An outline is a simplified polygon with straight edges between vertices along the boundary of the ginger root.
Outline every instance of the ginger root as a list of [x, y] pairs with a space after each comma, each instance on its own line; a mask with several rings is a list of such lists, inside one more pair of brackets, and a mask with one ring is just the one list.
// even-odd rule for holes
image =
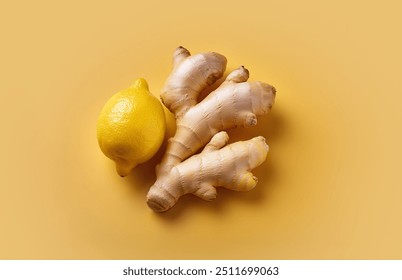
[[[268, 150], [264, 137], [257, 137], [247, 141], [241, 141], [225, 146], [228, 140], [227, 133], [223, 131], [238, 126], [249, 127], [257, 124], [257, 116], [268, 113], [274, 102], [276, 90], [270, 85], [260, 82], [247, 82], [249, 75], [248, 70], [242, 66], [230, 73], [222, 84], [202, 101], [197, 103], [198, 96], [207, 87], [223, 76], [227, 61], [225, 57], [219, 54], [211, 52], [192, 55], [184, 47], [178, 47], [174, 53], [172, 72], [166, 82], [161, 94], [162, 103], [175, 115], [177, 127], [174, 137], [169, 139], [165, 154], [161, 162], [157, 167], [157, 179], [147, 195], [147, 202], [150, 208], [158, 212], [165, 211], [172, 207], [183, 194], [192, 193], [206, 200], [210, 200], [216, 197], [215, 187], [222, 186], [235, 190], [248, 190], [254, 187], [257, 181], [249, 171], [258, 166], [265, 160]], [[198, 150], [205, 146], [204, 150], [198, 155], [194, 155]]]
[[213, 137], [211, 141], [200, 154], [195, 155], [184, 161], [174, 166], [169, 173], [166, 173], [159, 177], [148, 193], [147, 202], [150, 208], [157, 212], [162, 212], [167, 210], [173, 206], [181, 196], [190, 193], [209, 201], [216, 198], [216, 191], [215, 187], [224, 187], [232, 190], [241, 191], [248, 191], [255, 187], [258, 179], [249, 171], [264, 162], [268, 152], [268, 147], [263, 137], [259, 136], [247, 141], [239, 141], [229, 145], [225, 146], [229, 138], [226, 132], [220, 132]]
[[169, 77], [168, 77], [162, 90], [161, 97], [164, 104], [170, 111], [174, 113], [176, 117], [181, 116], [183, 112], [197, 103], [198, 96], [206, 87], [215, 83], [218, 79], [222, 77], [225, 71], [227, 62], [226, 58], [222, 55], [212, 52], [202, 53], [191, 56], [188, 50], [180, 46], [175, 51], [173, 57], [173, 68]]

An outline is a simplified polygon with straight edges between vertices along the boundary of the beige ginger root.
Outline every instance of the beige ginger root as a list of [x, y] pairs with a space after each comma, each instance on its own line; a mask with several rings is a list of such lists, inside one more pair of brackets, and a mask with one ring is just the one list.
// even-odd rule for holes
[[215, 187], [224, 187], [238, 191], [248, 191], [255, 187], [258, 179], [249, 171], [264, 162], [268, 151], [268, 146], [265, 142], [264, 138], [260, 136], [247, 141], [241, 141], [225, 146], [229, 138], [226, 132], [220, 132], [213, 137], [209, 143], [200, 154], [193, 156], [173, 167], [170, 172], [160, 176], [156, 182], [151, 188], [147, 197], [147, 202], [150, 208], [158, 212], [162, 212], [167, 210], [174, 206], [179, 198], [187, 193], [191, 193], [205, 200], [213, 200], [216, 196], [216, 191]]
[[[256, 125], [258, 116], [269, 112], [274, 102], [275, 94], [275, 88], [265, 83], [259, 82], [247, 82], [250, 73], [242, 66], [230, 73], [222, 84], [202, 101], [197, 103], [198, 96], [204, 89], [222, 76], [226, 66], [226, 58], [219, 54], [210, 52], [191, 56], [186, 49], [180, 47], [175, 50], [173, 61], [173, 70], [166, 82], [161, 94], [161, 98], [166, 107], [175, 114], [177, 127], [175, 135], [169, 139], [165, 155], [157, 168], [157, 180], [148, 193], [147, 201], [149, 206], [156, 211], [165, 211], [174, 205], [179, 197], [186, 193], [192, 193], [209, 200], [215, 196], [206, 196], [200, 195], [208, 187], [211, 193], [214, 185], [237, 189], [231, 183], [236, 185], [235, 181], [219, 181], [209, 180], [204, 184], [203, 177], [207, 178], [212, 167], [217, 170], [226, 170], [219, 176], [233, 176], [230, 178], [236, 178], [262, 163], [253, 156], [253, 151], [262, 150], [255, 147], [255, 144], [249, 145], [247, 149], [243, 147], [248, 141], [231, 144], [219, 150], [226, 142], [224, 134], [218, 132], [241, 125], [245, 127]], [[241, 164], [239, 159], [248, 161], [247, 169], [236, 167]], [[196, 177], [200, 179], [196, 185], [191, 185], [189, 181]], [[208, 144], [201, 154], [191, 157], [201, 148]], [[225, 156], [221, 160], [209, 161], [209, 159], [221, 156]], [[211, 157], [206, 154], [210, 151], [212, 153]], [[186, 180], [181, 174], [187, 174]], [[263, 137], [256, 138], [261, 142]], [[214, 145], [219, 148], [213, 151]], [[256, 143], [252, 138], [250, 143]], [[179, 184], [173, 180], [180, 180]], [[201, 162], [202, 166], [195, 163]]]
[[197, 54], [191, 56], [188, 50], [180, 46], [175, 51], [173, 57], [173, 68], [171, 74], [167, 79], [161, 94], [162, 99], [165, 105], [176, 117], [180, 117], [187, 109], [195, 105], [197, 102], [198, 95], [208, 86], [214, 83], [223, 76], [226, 68], [227, 61], [224, 56], [214, 52], [209, 52]]
[[[168, 146], [164, 157], [156, 173], [162, 173], [168, 171], [174, 166], [195, 153], [211, 140], [212, 136], [220, 131], [239, 126], [247, 127], [256, 125], [257, 121], [256, 116], [268, 113], [273, 104], [275, 96], [275, 88], [265, 83], [259, 82], [247, 82], [250, 73], [242, 66], [229, 74], [224, 82], [214, 91], [207, 96], [204, 100], [197, 104], [197, 98], [200, 93], [208, 85], [205, 81], [208, 76], [193, 69], [217, 69], [216, 56], [221, 56], [215, 53], [207, 53], [191, 56], [180, 47], [176, 51], [174, 57], [174, 65], [172, 73], [168, 79], [161, 95], [161, 99], [167, 108], [175, 114], [177, 127], [175, 136], [168, 141]], [[225, 65], [221, 63], [219, 71], [215, 70], [213, 75], [214, 79], [222, 75]], [[188, 84], [202, 84], [202, 87], [188, 91]], [[204, 59], [194, 59], [201, 55], [205, 56]], [[213, 58], [205, 58], [213, 55]], [[181, 59], [177, 60], [178, 55]], [[196, 61], [191, 63], [188, 61]]]

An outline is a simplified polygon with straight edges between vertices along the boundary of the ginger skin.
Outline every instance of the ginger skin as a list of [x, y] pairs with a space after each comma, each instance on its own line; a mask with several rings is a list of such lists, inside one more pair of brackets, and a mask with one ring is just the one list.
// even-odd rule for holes
[[167, 210], [174, 206], [180, 197], [186, 194], [191, 193], [205, 200], [209, 201], [216, 198], [216, 191], [215, 187], [224, 187], [232, 190], [241, 191], [247, 191], [253, 189], [257, 183], [257, 179], [250, 171], [265, 161], [268, 151], [268, 146], [265, 142], [264, 138], [260, 136], [246, 141], [241, 141], [225, 146], [229, 138], [226, 132], [220, 132], [213, 137], [210, 142], [200, 154], [191, 157], [173, 167], [170, 172], [162, 175], [151, 188], [147, 196], [147, 203], [151, 209], [157, 212], [162, 212]]
[[[170, 77], [175, 77], [176, 81], [175, 86], [171, 86], [171, 78], [168, 79], [161, 95], [162, 101], [169, 110], [175, 114], [177, 126], [175, 136], [168, 140], [168, 147], [160, 165], [157, 167], [157, 174], [167, 172], [174, 166], [194, 154], [201, 148], [210, 141], [213, 136], [220, 131], [226, 130], [238, 126], [249, 127], [257, 124], [257, 116], [268, 113], [273, 105], [276, 91], [274, 87], [262, 82], [247, 82], [249, 75], [248, 70], [242, 66], [231, 72], [220, 86], [199, 103], [194, 103], [200, 93], [205, 87], [200, 88], [196, 91], [191, 91], [192, 97], [187, 99], [188, 93], [186, 85], [180, 87], [176, 64]], [[192, 69], [186, 70], [190, 73], [194, 72], [192, 68], [198, 69], [197, 64], [186, 64]], [[188, 83], [189, 75], [182, 76], [183, 84]], [[203, 67], [209, 61], [203, 60], [200, 62]], [[195, 75], [190, 82], [194, 83], [197, 79]], [[187, 60], [179, 60], [184, 64]], [[171, 92], [166, 90], [171, 88]], [[191, 56], [186, 59], [191, 59]]]
[[197, 54], [191, 56], [188, 50], [180, 46], [175, 51], [173, 57], [173, 68], [171, 73], [167, 79], [161, 93], [161, 97], [164, 104], [171, 112], [175, 114], [176, 118], [181, 116], [189, 108], [195, 105], [197, 102], [198, 95], [208, 86], [214, 83], [223, 76], [226, 68], [227, 61], [224, 56], [214, 52], [209, 52]]
[[[247, 190], [253, 188], [256, 183], [256, 178], [251, 175], [250, 170], [260, 165], [265, 159], [268, 149], [264, 137], [257, 137], [247, 141], [241, 141], [225, 146], [228, 140], [227, 133], [222, 131], [238, 126], [247, 127], [257, 125], [257, 116], [269, 113], [274, 102], [276, 90], [273, 86], [260, 82], [247, 82], [249, 75], [248, 70], [242, 66], [230, 73], [222, 84], [202, 101], [197, 103], [198, 96], [204, 89], [222, 76], [226, 67], [226, 58], [219, 54], [210, 52], [192, 55], [185, 49], [179, 46], [174, 53], [172, 72], [166, 82], [161, 94], [162, 103], [175, 115], [177, 126], [175, 136], [169, 139], [165, 154], [157, 168], [157, 180], [150, 190], [147, 196], [147, 202], [150, 208], [158, 212], [165, 211], [172, 207], [183, 194], [192, 193], [206, 200], [210, 200], [216, 197], [215, 187], [221, 186], [236, 190]], [[194, 155], [198, 150], [205, 146], [204, 150], [198, 155]]]

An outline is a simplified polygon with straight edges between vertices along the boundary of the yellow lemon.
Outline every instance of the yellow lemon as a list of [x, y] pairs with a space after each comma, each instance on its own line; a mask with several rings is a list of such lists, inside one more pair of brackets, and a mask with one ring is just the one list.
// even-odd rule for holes
[[118, 92], [109, 99], [103, 108], [98, 119], [97, 130], [97, 136], [99, 145], [103, 153], [116, 163], [116, 170], [120, 176], [126, 176], [135, 166], [148, 160], [157, 152], [161, 145], [164, 138], [166, 124], [164, 111], [160, 101], [149, 92], [148, 84], [145, 80], [140, 78], [134, 81], [133, 85], [128, 89]]

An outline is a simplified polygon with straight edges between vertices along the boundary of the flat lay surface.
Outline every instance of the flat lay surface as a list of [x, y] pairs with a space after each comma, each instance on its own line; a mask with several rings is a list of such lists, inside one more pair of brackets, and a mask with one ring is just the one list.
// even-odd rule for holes
[[[73, 1], [62, 3], [39, 1], [7, 2], [0, 11], [1, 50], [0, 55], [0, 113], [1, 127], [0, 152], [0, 259], [402, 259], [402, 144], [402, 85], [400, 81], [402, 72], [400, 3], [396, 1], [339, 1], [329, 4], [322, 1], [249, 1], [240, 3], [207, 1], [192, 4], [186, 1], [153, 2], [117, 1], [108, 4], [92, 1]], [[165, 145], [149, 162], [140, 165], [124, 178], [118, 176], [113, 162], [103, 155], [97, 143], [96, 126], [101, 108], [113, 94], [128, 87], [136, 79], [142, 77], [148, 82], [150, 91], [158, 97], [171, 68], [172, 53], [181, 44], [193, 53], [212, 51], [224, 54], [228, 61], [227, 72], [243, 65], [250, 71], [250, 81], [261, 81], [274, 85], [278, 93], [271, 113], [258, 118], [256, 127], [229, 130], [230, 142], [264, 136], [270, 148], [266, 162], [252, 171], [259, 180], [255, 190], [241, 193], [219, 188], [216, 201], [206, 202], [194, 196], [184, 196], [168, 213], [156, 214], [146, 206], [146, 194], [156, 178], [154, 168], [161, 159]], [[167, 136], [174, 134], [174, 119], [167, 110]]]

